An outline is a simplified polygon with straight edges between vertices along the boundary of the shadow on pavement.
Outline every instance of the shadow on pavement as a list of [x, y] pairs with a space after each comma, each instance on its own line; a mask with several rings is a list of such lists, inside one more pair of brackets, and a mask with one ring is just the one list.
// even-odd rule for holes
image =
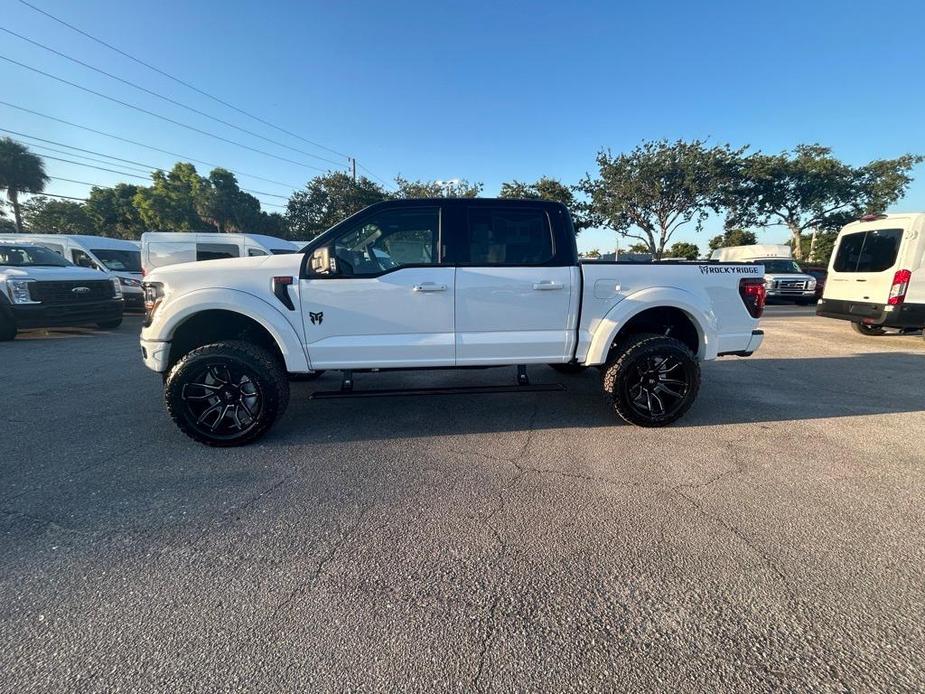
[[[601, 397], [598, 369], [591, 369], [578, 376], [564, 377], [541, 366], [529, 369], [534, 382], [563, 382], [568, 391], [543, 393], [366, 398], [318, 401], [307, 400], [311, 390], [337, 389], [339, 375], [329, 373], [313, 384], [294, 384], [289, 411], [269, 438], [275, 443], [332, 443], [350, 441], [428, 437], [525, 430], [531, 421], [535, 429], [582, 429], [618, 426], [623, 423], [612, 414]], [[702, 390], [691, 412], [670, 428], [706, 426], [753, 422], [771, 422], [925, 411], [925, 354], [887, 352], [838, 357], [795, 359], [723, 359], [705, 365]], [[495, 368], [484, 376], [468, 377], [458, 372], [359, 374], [357, 387], [373, 389], [477, 382], [504, 383], [514, 373]]]

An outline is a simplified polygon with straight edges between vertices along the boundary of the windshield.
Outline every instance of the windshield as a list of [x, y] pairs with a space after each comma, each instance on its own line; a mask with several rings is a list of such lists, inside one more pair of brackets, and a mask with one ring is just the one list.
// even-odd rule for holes
[[59, 254], [40, 246], [10, 245], [0, 245], [0, 266], [23, 267], [39, 267], [43, 266], [58, 267], [65, 267], [73, 265]]
[[764, 265], [765, 274], [791, 273], [801, 273], [801, 270], [795, 261], [788, 259], [766, 259], [755, 262]]
[[135, 273], [141, 273], [142, 271], [140, 258], [141, 254], [138, 250], [91, 249], [93, 254], [105, 265], [108, 270]]

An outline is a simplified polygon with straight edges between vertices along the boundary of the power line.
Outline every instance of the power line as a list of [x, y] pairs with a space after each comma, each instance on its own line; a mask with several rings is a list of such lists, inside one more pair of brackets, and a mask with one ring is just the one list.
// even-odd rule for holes
[[[113, 139], [169, 155], [184, 160], [212, 167], [225, 168], [220, 164], [199, 159], [119, 136], [79, 124], [0, 100], [0, 104], [24, 112]], [[289, 188], [294, 189], [301, 187], [232, 169], [226, 169], [233, 173]], [[71, 146], [47, 140], [41, 140], [48, 142], [71, 148]], [[16, 132], [4, 129], [5, 132]], [[94, 153], [89, 150], [79, 150], [83, 151]], [[129, 162], [131, 160], [119, 160]]]
[[235, 106], [228, 102], [160, 69], [106, 42], [47, 12], [24, 0], [19, 0], [22, 4], [97, 43], [165, 77], [254, 120], [309, 144], [346, 158], [350, 156], [334, 149], [305, 138]]
[[32, 197], [48, 197], [61, 198], [69, 200], [73, 200], [77, 201], [86, 202], [88, 198], [82, 198], [71, 196], [62, 195], [44, 192], [38, 194], [33, 194]]
[[176, 120], [141, 107], [105, 94], [20, 62], [6, 56], [0, 55], [0, 59], [5, 61], [88, 93], [137, 111], [223, 142], [272, 158], [309, 169], [326, 172], [326, 170], [312, 165], [268, 152], [236, 141]]
[[70, 61], [170, 103], [239, 131], [270, 143], [340, 167], [344, 165], [343, 163], [297, 148], [264, 136], [200, 110], [152, 90], [146, 88], [126, 79], [117, 76], [27, 37], [13, 31], [0, 25], [0, 30]]
[[[54, 148], [29, 142], [28, 144], [31, 148], [38, 149], [81, 159], [85, 159], [93, 162], [107, 164], [111, 164], [111, 162], [105, 160], [69, 152], [68, 151]], [[145, 173], [149, 173], [146, 170], [139, 168], [132, 167], [134, 171]]]
[[392, 184], [389, 183], [374, 173], [368, 168], [361, 163], [357, 162], [357, 164], [360, 168], [387, 187], [391, 187]]

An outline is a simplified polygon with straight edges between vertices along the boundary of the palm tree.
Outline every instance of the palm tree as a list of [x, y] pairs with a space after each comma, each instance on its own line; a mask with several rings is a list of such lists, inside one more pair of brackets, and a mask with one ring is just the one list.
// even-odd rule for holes
[[19, 233], [23, 232], [21, 208], [19, 197], [19, 193], [41, 193], [49, 179], [45, 172], [43, 160], [38, 156], [30, 152], [26, 146], [6, 136], [0, 140], [0, 189], [5, 189], [10, 203], [13, 208], [16, 227]]

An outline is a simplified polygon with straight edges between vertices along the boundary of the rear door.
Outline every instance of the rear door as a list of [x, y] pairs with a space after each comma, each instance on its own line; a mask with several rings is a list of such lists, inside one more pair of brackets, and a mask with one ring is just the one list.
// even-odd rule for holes
[[826, 281], [825, 298], [829, 299], [883, 304], [887, 302], [895, 273], [899, 268], [899, 261], [904, 229], [897, 227], [863, 229], [842, 234], [833, 253], [831, 269]]
[[517, 207], [516, 203], [501, 205], [472, 205], [462, 210], [458, 224], [462, 236], [456, 278], [456, 356], [458, 365], [479, 365], [521, 363], [561, 363], [570, 360], [574, 346], [578, 299], [577, 268], [573, 263], [566, 264], [563, 253], [557, 253], [556, 238], [548, 211], [540, 206]]
[[437, 206], [410, 205], [405, 207], [389, 207], [374, 211], [346, 227], [332, 242], [337, 273], [330, 275], [308, 276], [299, 282], [307, 349], [313, 369], [451, 366], [455, 365], [454, 320], [455, 267], [443, 263], [441, 241], [441, 209]]

